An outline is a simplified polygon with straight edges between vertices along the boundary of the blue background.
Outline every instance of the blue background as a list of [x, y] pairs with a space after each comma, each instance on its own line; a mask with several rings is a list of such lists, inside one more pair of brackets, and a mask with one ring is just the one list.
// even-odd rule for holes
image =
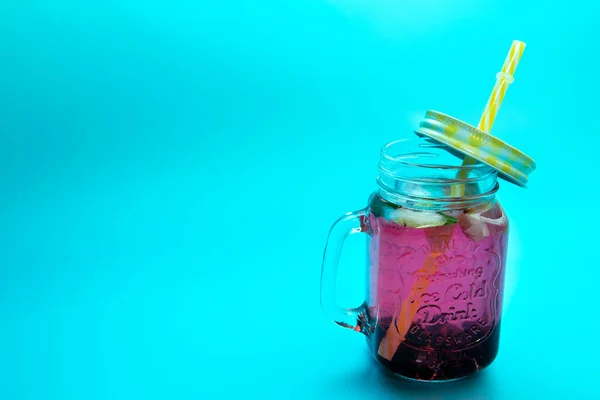
[[[0, 6], [0, 399], [208, 399], [228, 396], [255, 398], [463, 398], [467, 399], [542, 398], [591, 398], [599, 395], [597, 287], [597, 219], [594, 213], [599, 136], [597, 127], [599, 7], [597, 2], [445, 0], [161, 1], [146, 0], [66, 1], [3, 0]], [[391, 140], [409, 136], [425, 111], [432, 108], [476, 124], [513, 38], [529, 44], [493, 129], [495, 134], [534, 157], [539, 165], [527, 190], [503, 183], [500, 197], [512, 221], [501, 350], [496, 362], [477, 379], [425, 388], [391, 382], [374, 369], [362, 335], [337, 327], [321, 313], [318, 301], [320, 264], [328, 227], [341, 213], [363, 207], [374, 183], [379, 147]], [[363, 240], [350, 238], [340, 268], [340, 302], [348, 306], [360, 304], [363, 294]]]

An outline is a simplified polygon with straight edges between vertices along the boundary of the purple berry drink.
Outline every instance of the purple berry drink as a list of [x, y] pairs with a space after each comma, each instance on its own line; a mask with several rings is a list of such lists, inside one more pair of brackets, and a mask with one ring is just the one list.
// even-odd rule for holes
[[491, 364], [498, 351], [503, 281], [507, 235], [507, 219], [498, 203], [484, 204], [472, 209], [441, 212], [416, 211], [387, 202], [379, 196], [373, 196], [369, 209], [363, 220], [365, 230], [371, 233], [369, 274], [370, 278], [367, 302], [373, 353], [381, 364], [391, 372], [410, 378], [422, 380], [446, 380], [464, 377]]

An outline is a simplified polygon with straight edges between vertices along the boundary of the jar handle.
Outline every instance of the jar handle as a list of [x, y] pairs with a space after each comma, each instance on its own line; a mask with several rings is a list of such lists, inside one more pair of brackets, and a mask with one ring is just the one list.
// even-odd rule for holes
[[360, 332], [366, 333], [366, 325], [367, 321], [365, 316], [366, 306], [365, 304], [355, 308], [344, 308], [339, 306], [336, 301], [336, 292], [337, 270], [343, 246], [345, 241], [348, 236], [358, 233], [366, 233], [361, 223], [364, 219], [366, 213], [364, 209], [359, 211], [346, 214], [337, 220], [332, 226], [329, 233], [324, 253], [321, 275], [321, 283], [320, 292], [321, 306], [325, 313], [335, 321], [338, 325]]

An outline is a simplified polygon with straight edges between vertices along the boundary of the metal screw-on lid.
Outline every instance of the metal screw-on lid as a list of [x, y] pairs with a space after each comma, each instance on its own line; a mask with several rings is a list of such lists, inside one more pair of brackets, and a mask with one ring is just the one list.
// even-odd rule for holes
[[472, 126], [445, 114], [429, 110], [425, 116], [416, 132], [419, 136], [426, 136], [444, 144], [464, 154], [497, 170], [501, 176], [525, 188], [529, 175], [537, 168], [534, 160], [518, 150], [489, 134]]

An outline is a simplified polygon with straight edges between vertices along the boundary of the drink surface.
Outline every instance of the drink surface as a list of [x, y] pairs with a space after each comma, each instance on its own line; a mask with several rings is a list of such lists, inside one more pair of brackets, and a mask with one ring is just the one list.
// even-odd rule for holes
[[442, 212], [419, 211], [394, 205], [374, 195], [364, 222], [372, 236], [369, 246], [370, 275], [368, 293], [369, 317], [371, 328], [371, 346], [377, 359], [392, 372], [415, 379], [436, 380], [454, 379], [468, 375], [490, 364], [495, 357], [498, 349], [503, 280], [507, 239], [507, 219], [498, 203], [484, 205], [471, 209]]

